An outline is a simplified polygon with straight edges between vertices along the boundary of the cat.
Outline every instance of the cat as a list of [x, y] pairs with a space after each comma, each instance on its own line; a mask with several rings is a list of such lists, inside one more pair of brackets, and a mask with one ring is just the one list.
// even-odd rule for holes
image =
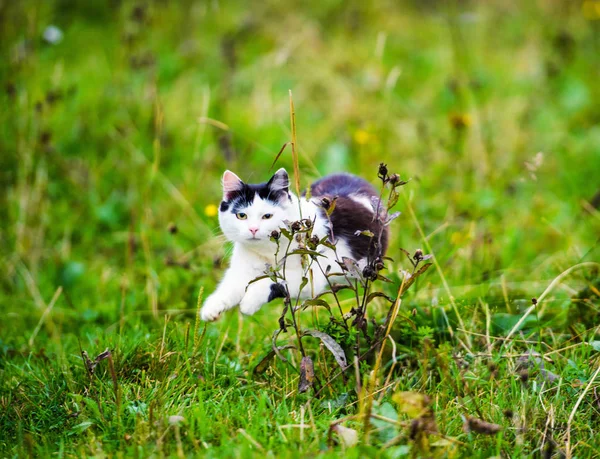
[[[202, 319], [206, 321], [217, 320], [223, 312], [239, 304], [242, 314], [251, 315], [258, 311], [262, 305], [280, 297], [309, 298], [322, 292], [328, 287], [328, 273], [341, 272], [342, 260], [354, 260], [359, 267], [380, 259], [386, 252], [388, 241], [388, 229], [375, 217], [378, 199], [378, 194], [372, 185], [362, 178], [346, 173], [334, 174], [318, 180], [311, 186], [310, 199], [303, 196], [299, 198], [289, 190], [289, 175], [282, 167], [264, 184], [246, 184], [235, 174], [227, 169], [222, 178], [223, 198], [219, 208], [219, 224], [226, 238], [234, 244], [230, 265], [215, 291], [205, 301], [200, 313]], [[285, 261], [285, 282], [275, 282], [269, 278], [255, 279], [265, 275], [266, 266], [276, 266], [277, 238], [281, 228], [290, 228], [291, 223], [310, 220], [313, 237], [328, 238], [330, 247], [318, 245], [316, 250], [321, 253], [311, 265], [312, 276], [308, 275], [299, 255], [289, 255]], [[294, 238], [291, 251], [300, 245]], [[313, 280], [302, 285], [303, 277]], [[282, 239], [281, 246], [287, 246], [287, 240]], [[327, 207], [334, 208], [327, 216]], [[285, 255], [279, 253], [279, 260]], [[335, 252], [330, 245], [335, 244]]]

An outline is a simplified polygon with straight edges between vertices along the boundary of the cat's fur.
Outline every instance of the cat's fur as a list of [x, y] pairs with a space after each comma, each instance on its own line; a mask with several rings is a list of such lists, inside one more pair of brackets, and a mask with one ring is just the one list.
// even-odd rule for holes
[[[313, 223], [313, 234], [321, 238], [327, 236], [336, 247], [336, 251], [321, 245], [316, 249], [325, 256], [317, 258], [320, 268], [313, 263], [312, 280], [299, 291], [303, 277], [310, 278], [302, 267], [300, 255], [289, 255], [286, 261], [286, 284], [291, 298], [307, 298], [326, 290], [328, 283], [324, 273], [341, 271], [339, 263], [345, 257], [355, 260], [362, 266], [385, 253], [388, 236], [387, 231], [375, 217], [372, 197], [379, 196], [374, 188], [365, 180], [349, 174], [334, 174], [319, 180], [312, 185], [310, 201], [303, 197], [299, 198], [289, 191], [289, 178], [285, 169], [279, 169], [266, 184], [247, 184], [231, 171], [225, 171], [223, 178], [223, 198], [219, 211], [220, 226], [227, 239], [234, 243], [233, 253], [229, 267], [217, 288], [206, 300], [201, 310], [201, 319], [206, 320], [217, 320], [221, 313], [239, 304], [242, 314], [254, 314], [264, 304], [278, 297], [286, 297], [285, 286], [266, 278], [250, 283], [254, 279], [264, 275], [267, 265], [275, 266], [276, 243], [270, 239], [271, 234], [290, 223], [303, 219], [310, 219]], [[328, 218], [323, 206], [323, 197], [332, 202], [335, 198], [335, 208]], [[377, 236], [373, 238], [357, 233], [368, 229]], [[282, 246], [287, 247], [287, 240], [282, 239]], [[290, 249], [298, 248], [295, 241]]]

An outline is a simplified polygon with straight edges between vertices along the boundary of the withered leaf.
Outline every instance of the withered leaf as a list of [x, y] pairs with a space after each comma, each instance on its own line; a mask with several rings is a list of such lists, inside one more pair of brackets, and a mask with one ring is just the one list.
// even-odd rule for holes
[[379, 297], [384, 298], [391, 303], [394, 303], [395, 300], [391, 298], [382, 292], [381, 292], [376, 291], [369, 294], [366, 301], [366, 304], [368, 304], [376, 298]]
[[417, 278], [428, 270], [432, 265], [432, 263], [426, 263], [419, 268], [415, 273], [409, 273], [405, 272], [406, 274], [403, 283], [402, 293], [408, 290], [409, 287], [415, 282]]
[[332, 337], [325, 333], [315, 330], [308, 330], [304, 333], [320, 339], [330, 352], [331, 352], [339, 366], [343, 369], [346, 369], [347, 365], [346, 355], [341, 347]]
[[358, 279], [362, 281], [362, 276], [360, 267], [356, 261], [348, 257], [342, 257], [343, 267], [347, 271], [349, 276], [352, 278]]
[[464, 429], [466, 433], [473, 432], [489, 435], [497, 434], [502, 428], [500, 425], [487, 422], [477, 418], [471, 417], [465, 417]]
[[333, 432], [337, 433], [341, 443], [343, 447], [348, 448], [355, 446], [358, 442], [358, 432], [354, 429], [348, 428], [343, 426], [339, 424], [336, 424], [330, 428]]
[[298, 386], [298, 392], [303, 393], [307, 391], [312, 387], [314, 380], [314, 366], [312, 361], [310, 357], [304, 356], [301, 361], [300, 368], [300, 378]]

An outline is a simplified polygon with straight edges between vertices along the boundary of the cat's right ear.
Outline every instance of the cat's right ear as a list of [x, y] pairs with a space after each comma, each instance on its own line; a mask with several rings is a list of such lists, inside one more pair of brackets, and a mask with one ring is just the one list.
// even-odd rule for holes
[[228, 195], [233, 192], [238, 191], [244, 186], [243, 181], [234, 173], [228, 170], [226, 170], [224, 174], [222, 179], [223, 191], [224, 198], [227, 199]]

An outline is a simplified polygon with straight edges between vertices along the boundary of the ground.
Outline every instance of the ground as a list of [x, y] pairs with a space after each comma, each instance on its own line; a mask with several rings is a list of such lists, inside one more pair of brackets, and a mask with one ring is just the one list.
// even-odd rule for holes
[[[0, 456], [178, 456], [241, 457], [358, 456], [513, 457], [536, 455], [592, 458], [600, 448], [599, 308], [600, 214], [600, 2], [403, 1], [359, 2], [197, 2], [57, 1], [0, 3], [0, 309]], [[289, 363], [268, 356], [282, 306], [280, 299], [249, 318], [233, 310], [216, 323], [204, 324], [196, 319], [201, 290], [209, 294], [222, 275], [230, 248], [219, 234], [217, 217], [222, 171], [229, 168], [248, 181], [266, 181], [279, 166], [294, 171], [290, 147], [273, 163], [283, 144], [291, 140], [290, 89], [295, 107], [300, 186], [334, 171], [358, 173], [375, 184], [380, 163], [410, 182], [401, 189], [385, 273], [393, 283], [376, 282], [373, 288], [395, 298], [407, 260], [401, 249], [433, 255], [431, 268], [405, 293], [378, 367], [373, 356], [326, 385], [339, 367], [317, 338], [305, 338], [321, 391], [298, 392], [300, 358], [292, 348], [281, 352]], [[386, 303], [375, 301], [368, 314], [377, 320], [386, 316]], [[322, 326], [310, 308], [301, 315], [304, 324]], [[296, 344], [293, 332], [279, 334], [278, 345]]]

